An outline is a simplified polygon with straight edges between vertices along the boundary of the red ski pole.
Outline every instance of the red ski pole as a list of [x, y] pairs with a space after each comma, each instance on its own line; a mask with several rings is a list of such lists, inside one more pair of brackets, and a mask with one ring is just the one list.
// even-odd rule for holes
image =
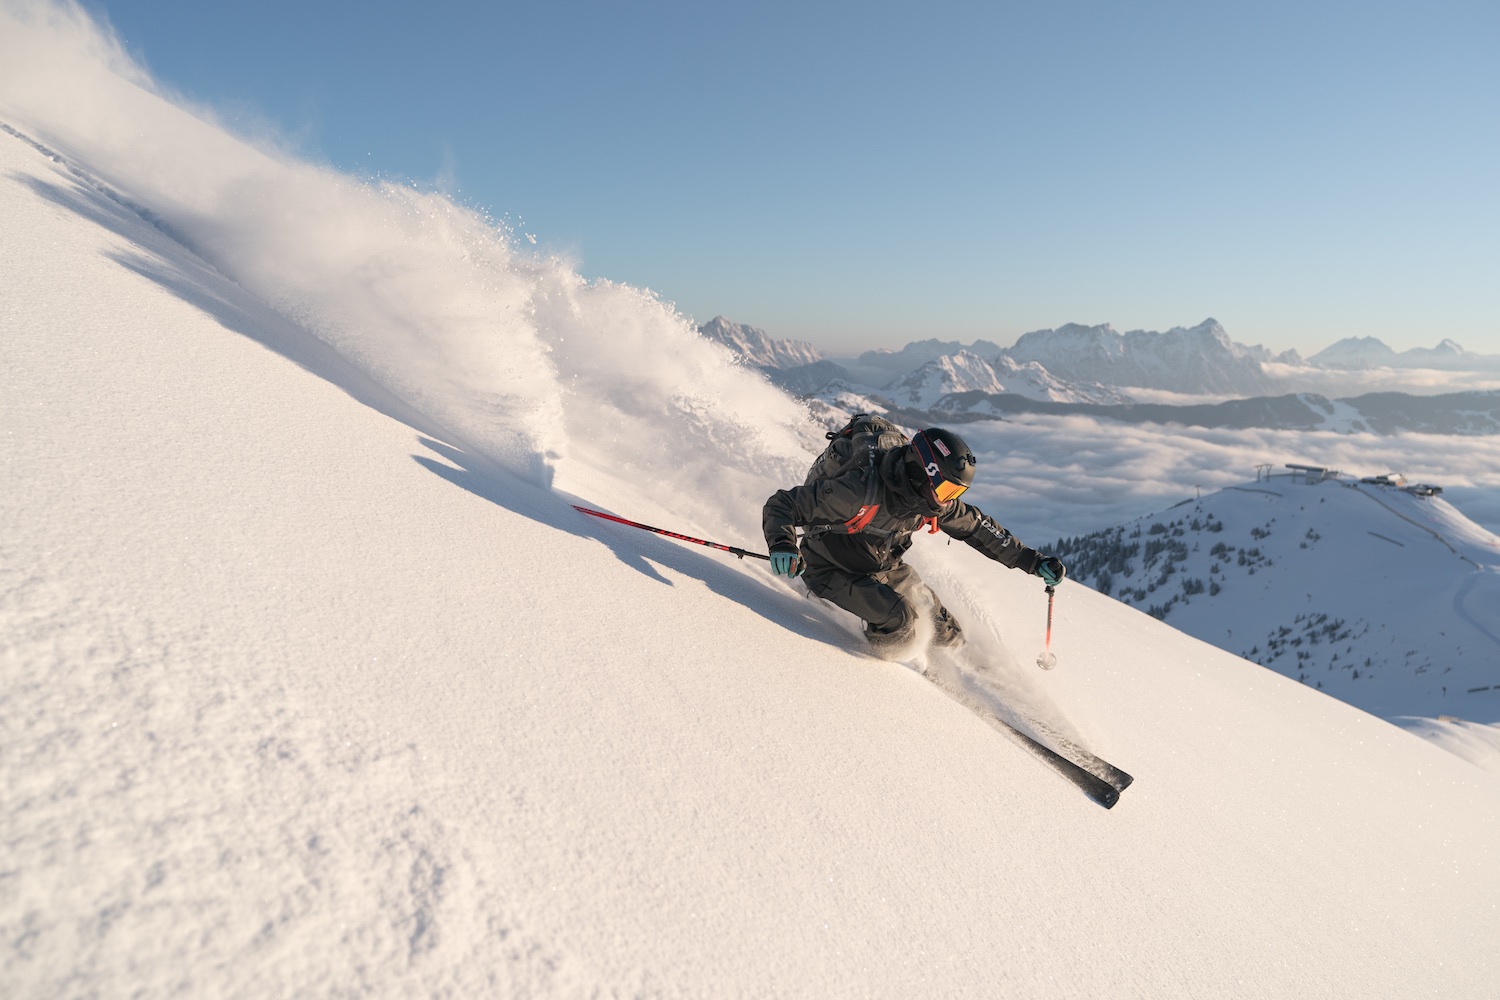
[[769, 561], [770, 557], [764, 554], [697, 538], [664, 529], [654, 527], [602, 512], [577, 505], [572, 506], [581, 513], [655, 533], [679, 540], [702, 545], [731, 553], [741, 559], [748, 556]]
[[1044, 651], [1037, 659], [1037, 664], [1040, 668], [1048, 670], [1053, 669], [1057, 663], [1056, 655], [1050, 652], [1050, 646], [1053, 618], [1053, 609], [1055, 594], [1055, 587], [1047, 586], [1046, 591], [1048, 597], [1046, 630]]

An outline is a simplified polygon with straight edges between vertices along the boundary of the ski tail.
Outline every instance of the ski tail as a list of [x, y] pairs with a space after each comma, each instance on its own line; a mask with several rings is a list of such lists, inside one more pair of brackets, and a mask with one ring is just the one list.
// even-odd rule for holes
[[[1091, 800], [1107, 809], [1115, 805], [1124, 786], [1117, 787], [1104, 777], [1094, 773], [996, 717], [991, 717], [1007, 730], [1009, 735], [1035, 756], [1047, 764], [1077, 787]], [[1125, 775], [1125, 786], [1132, 780], [1129, 775]]]
[[1100, 757], [1081, 747], [1047, 727], [1038, 727], [1044, 730], [1046, 738], [1057, 748], [1058, 752], [1091, 773], [1108, 783], [1118, 791], [1122, 791], [1134, 781], [1133, 776]]
[[1091, 800], [1107, 808], [1113, 808], [1121, 792], [1134, 780], [1132, 776], [1108, 762], [1044, 727], [1038, 727], [1039, 735], [1058, 745], [1057, 749], [1002, 718], [965, 692], [953, 686], [929, 671], [924, 676], [931, 682], [994, 728], [1006, 735], [1078, 788]]

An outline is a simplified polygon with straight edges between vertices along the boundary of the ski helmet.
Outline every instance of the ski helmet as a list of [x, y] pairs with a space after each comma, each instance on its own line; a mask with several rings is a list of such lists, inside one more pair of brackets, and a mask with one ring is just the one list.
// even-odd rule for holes
[[928, 487], [939, 504], [944, 504], [962, 494], [973, 483], [976, 460], [966, 443], [953, 432], [940, 428], [931, 428], [916, 432], [912, 440], [912, 446], [917, 460], [925, 473]]

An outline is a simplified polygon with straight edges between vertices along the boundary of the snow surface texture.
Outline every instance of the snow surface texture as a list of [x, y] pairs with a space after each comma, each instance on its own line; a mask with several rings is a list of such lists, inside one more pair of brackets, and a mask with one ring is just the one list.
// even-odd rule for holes
[[[741, 371], [647, 294], [575, 278], [561, 263], [516, 256], [502, 235], [438, 198], [357, 183], [256, 151], [171, 108], [73, 13], [6, 6], [0, 19], [0, 283], [13, 292], [0, 301], [0, 782], [0, 978], [7, 996], [1131, 996], [1490, 997], [1500, 928], [1500, 779], [1417, 737], [1077, 586], [1059, 591], [1054, 672], [1035, 671], [1043, 604], [1036, 581], [924, 538], [916, 562], [974, 636], [962, 675], [976, 698], [1076, 737], [1138, 776], [1119, 805], [1104, 812], [909, 668], [864, 656], [850, 623], [748, 562], [577, 515], [571, 498], [723, 541], [753, 544], [758, 503], [810, 447], [785, 398]], [[744, 466], [708, 490], [727, 452]]]

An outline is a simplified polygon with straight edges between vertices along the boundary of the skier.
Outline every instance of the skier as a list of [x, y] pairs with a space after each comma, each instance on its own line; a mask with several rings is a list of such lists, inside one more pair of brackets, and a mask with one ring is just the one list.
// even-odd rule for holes
[[[803, 578], [810, 591], [861, 618], [865, 635], [876, 652], [900, 653], [915, 631], [921, 605], [929, 603], [934, 645], [956, 648], [963, 643], [962, 627], [903, 558], [912, 543], [912, 534], [926, 524], [932, 534], [940, 530], [967, 543], [995, 561], [1040, 577], [1051, 588], [1067, 575], [1063, 562], [1026, 546], [980, 510], [957, 499], [973, 483], [976, 460], [964, 440], [949, 430], [934, 428], [918, 431], [909, 443], [886, 451], [840, 475], [774, 493], [763, 506], [763, 528], [774, 574]], [[796, 528], [804, 527], [800, 546]]]

